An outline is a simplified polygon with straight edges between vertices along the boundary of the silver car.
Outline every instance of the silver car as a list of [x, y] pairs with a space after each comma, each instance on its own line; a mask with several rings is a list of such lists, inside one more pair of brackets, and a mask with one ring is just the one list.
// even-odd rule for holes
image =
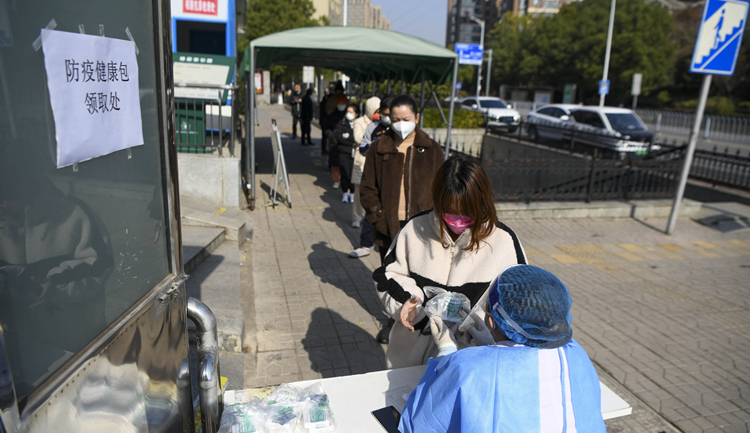
[[491, 129], [503, 129], [510, 133], [515, 132], [519, 127], [521, 117], [519, 113], [509, 105], [499, 98], [493, 97], [467, 97], [460, 100], [461, 108], [466, 110], [479, 112], [483, 114], [486, 122], [486, 126]]
[[573, 110], [581, 108], [581, 106], [572, 104], [549, 104], [532, 111], [527, 114], [526, 125], [526, 131], [529, 137], [532, 141], [536, 141], [542, 138], [557, 140], [569, 140], [574, 122], [571, 115]]
[[611, 107], [584, 106], [577, 109], [570, 114], [575, 122], [576, 141], [616, 152], [621, 156], [627, 153], [643, 155], [651, 151], [656, 151], [660, 149], [655, 136], [632, 110], [623, 108]]

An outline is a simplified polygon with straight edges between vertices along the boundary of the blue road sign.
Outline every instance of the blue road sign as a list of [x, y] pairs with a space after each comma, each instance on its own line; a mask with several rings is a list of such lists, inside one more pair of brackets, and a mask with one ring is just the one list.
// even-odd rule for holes
[[601, 95], [608, 95], [610, 87], [610, 80], [600, 80], [598, 94]]
[[478, 44], [456, 43], [454, 48], [455, 52], [459, 55], [459, 64], [470, 65], [481, 65], [483, 58], [483, 46]]
[[13, 47], [13, 36], [11, 31], [10, 22], [6, 6], [4, 0], [0, 0], [0, 47]]
[[700, 28], [696, 42], [690, 68], [691, 73], [723, 75], [733, 75], [746, 23], [750, 2], [738, 0], [706, 0], [704, 7]]

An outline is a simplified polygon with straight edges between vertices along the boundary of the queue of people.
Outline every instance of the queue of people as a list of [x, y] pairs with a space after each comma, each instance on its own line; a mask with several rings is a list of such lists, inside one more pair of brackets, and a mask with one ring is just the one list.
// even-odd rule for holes
[[[417, 388], [409, 395], [399, 425], [400, 432], [505, 431], [606, 431], [601, 412], [599, 382], [595, 369], [583, 348], [572, 338], [571, 301], [567, 287], [550, 272], [528, 265], [522, 244], [511, 228], [498, 220], [490, 180], [477, 159], [457, 154], [446, 159], [442, 148], [417, 126], [420, 116], [416, 101], [407, 95], [368, 99], [361, 117], [357, 105], [350, 104], [338, 83], [326, 100], [324, 129], [335, 188], [341, 185], [343, 202], [352, 203], [352, 227], [361, 228], [360, 246], [348, 255], [354, 259], [367, 256], [377, 244], [382, 265], [373, 272], [374, 286], [389, 319], [376, 338], [387, 345], [386, 362], [389, 369], [426, 365], [426, 370]], [[437, 289], [468, 300], [461, 319], [467, 324], [465, 331], [425, 308]]]

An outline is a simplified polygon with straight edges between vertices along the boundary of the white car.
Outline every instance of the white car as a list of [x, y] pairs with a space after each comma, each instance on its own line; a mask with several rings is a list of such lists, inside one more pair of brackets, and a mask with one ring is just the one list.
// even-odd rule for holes
[[572, 111], [583, 107], [579, 105], [569, 104], [548, 104], [528, 113], [526, 121], [526, 131], [530, 140], [535, 141], [542, 138], [557, 140], [569, 140], [573, 127], [574, 121], [571, 116]]
[[571, 111], [571, 116], [575, 122], [575, 141], [610, 150], [615, 152], [622, 156], [627, 153], [643, 154], [661, 149], [656, 140], [656, 135], [649, 131], [641, 119], [630, 109], [611, 107], [583, 106]]
[[510, 133], [514, 132], [519, 128], [521, 116], [518, 112], [500, 98], [492, 97], [466, 97], [459, 100], [462, 109], [479, 112], [483, 114], [487, 127], [491, 129], [503, 129]]

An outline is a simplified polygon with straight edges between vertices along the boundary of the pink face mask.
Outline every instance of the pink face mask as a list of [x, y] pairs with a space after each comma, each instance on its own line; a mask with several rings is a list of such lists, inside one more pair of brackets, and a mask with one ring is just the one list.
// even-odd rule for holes
[[459, 235], [474, 224], [474, 220], [470, 217], [460, 215], [444, 214], [443, 219], [445, 223], [448, 227], [454, 234]]

